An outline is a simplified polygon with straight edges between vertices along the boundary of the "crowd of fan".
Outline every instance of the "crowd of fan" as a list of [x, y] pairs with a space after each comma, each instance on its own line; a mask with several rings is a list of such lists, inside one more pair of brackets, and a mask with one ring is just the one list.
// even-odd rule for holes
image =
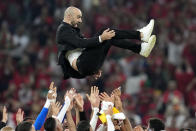
[[[147, 125], [146, 121], [152, 117], [157, 117], [163, 119], [168, 130], [174, 131], [184, 127], [185, 128], [189, 127], [196, 130], [196, 120], [195, 116], [196, 108], [196, 45], [195, 41], [196, 35], [196, 4], [195, 0], [104, 0], [65, 0], [1, 0], [0, 5], [0, 105], [6, 105], [9, 116], [8, 125], [12, 127], [16, 127], [16, 112], [20, 106], [24, 111], [26, 116], [31, 116], [34, 118], [39, 112], [44, 104], [47, 88], [52, 79], [58, 86], [58, 99], [61, 100], [64, 95], [64, 91], [70, 89], [70, 87], [75, 88], [82, 96], [89, 91], [89, 85], [98, 85], [100, 92], [111, 92], [120, 86], [122, 91], [121, 99], [125, 108], [124, 111], [126, 115], [130, 120], [133, 127], [137, 125]], [[151, 18], [155, 18], [155, 33], [158, 37], [156, 46], [149, 58], [145, 59], [128, 51], [125, 51], [118, 48], [112, 48], [109, 53], [108, 58], [105, 62], [103, 68], [103, 76], [99, 80], [92, 82], [90, 78], [79, 80], [72, 79], [66, 80], [62, 80], [62, 73], [56, 61], [57, 57], [57, 50], [55, 42], [56, 29], [63, 17], [64, 9], [70, 5], [74, 5], [80, 8], [83, 12], [83, 24], [81, 28], [84, 33], [84, 36], [89, 37], [96, 33], [100, 29], [106, 27], [110, 27], [122, 29], [136, 29], [141, 27], [147, 23]], [[90, 116], [91, 105], [85, 99], [84, 106], [86, 116]]]
[[[73, 88], [67, 91], [64, 96], [64, 102], [61, 106], [60, 102], [56, 101], [57, 95], [56, 88], [53, 81], [50, 85], [49, 90], [47, 95], [47, 99], [44, 106], [38, 116], [35, 120], [29, 117], [24, 118], [24, 112], [22, 109], [18, 109], [18, 111], [16, 114], [16, 119], [17, 125], [15, 131], [29, 131], [42, 130], [42, 127], [44, 127], [45, 131], [104, 131], [122, 131], [120, 130], [127, 131], [144, 131], [145, 129], [149, 130], [158, 131], [164, 130], [165, 126], [163, 122], [159, 119], [155, 118], [151, 118], [148, 123], [148, 127], [143, 127], [139, 125], [133, 129], [131, 124], [128, 118], [124, 115], [124, 110], [121, 99], [121, 94], [120, 87], [112, 91], [111, 95], [108, 95], [106, 92], [100, 93], [98, 87], [95, 86], [91, 87], [91, 91], [90, 95], [86, 94], [86, 96], [90, 102], [92, 110], [91, 113], [91, 118], [87, 118], [84, 111], [84, 101], [82, 95], [76, 92], [77, 91]], [[3, 114], [3, 118], [0, 123], [0, 127], [1, 131], [14, 131], [14, 129], [9, 126], [5, 126], [8, 118], [7, 110], [4, 105]], [[75, 111], [75, 123], [72, 116], [73, 111], [72, 110], [73, 108]], [[99, 109], [100, 105], [101, 100], [101, 109]], [[100, 121], [97, 119], [100, 118]]]

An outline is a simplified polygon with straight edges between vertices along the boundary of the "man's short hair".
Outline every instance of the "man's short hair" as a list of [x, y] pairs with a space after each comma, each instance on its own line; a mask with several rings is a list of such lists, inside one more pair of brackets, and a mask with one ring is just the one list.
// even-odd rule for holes
[[14, 129], [8, 126], [4, 127], [0, 130], [3, 131], [14, 131]]
[[155, 131], [160, 131], [165, 129], [165, 125], [162, 120], [161, 120], [157, 118], [151, 118], [149, 121], [149, 125], [150, 129], [153, 129]]
[[44, 125], [44, 129], [47, 131], [55, 131], [56, 127], [56, 120], [54, 118], [50, 117], [45, 121]]
[[84, 121], [80, 121], [77, 126], [77, 131], [90, 131], [90, 126], [89, 121], [88, 121], [82, 120]]
[[32, 123], [28, 122], [24, 121], [26, 122], [21, 122], [16, 128], [15, 130], [18, 131], [31, 131], [32, 127]]
[[23, 121], [31, 122], [33, 125], [35, 120], [31, 117], [25, 117]]
[[29, 121], [34, 120], [32, 117], [25, 117], [23, 121]]

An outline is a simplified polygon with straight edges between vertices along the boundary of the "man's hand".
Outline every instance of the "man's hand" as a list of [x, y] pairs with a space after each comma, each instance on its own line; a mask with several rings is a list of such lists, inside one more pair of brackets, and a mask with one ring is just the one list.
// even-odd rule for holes
[[116, 89], [115, 88], [112, 92], [112, 96], [113, 95], [121, 97], [121, 87], [120, 87]]
[[100, 100], [99, 96], [99, 92], [98, 87], [94, 86], [91, 87], [91, 92], [90, 97], [87, 93], [86, 95], [91, 104], [91, 105], [94, 109], [95, 107], [98, 108], [99, 108]]
[[115, 99], [114, 100], [114, 104], [117, 109], [121, 112], [123, 112], [123, 108], [121, 99], [120, 98], [120, 97], [115, 95], [114, 97]]
[[66, 97], [68, 97], [70, 101], [70, 104], [67, 111], [71, 111], [73, 107], [73, 100], [76, 95], [76, 90], [73, 88], [68, 91], [66, 93], [64, 97], [65, 102], [66, 101]]
[[56, 100], [57, 95], [56, 94], [56, 87], [54, 87], [54, 82], [51, 82], [47, 96], [47, 99], [52, 100]]
[[72, 101], [76, 94], [76, 90], [73, 88], [68, 91], [66, 93], [64, 97], [64, 101], [67, 95], [68, 98], [69, 96], [70, 101]]
[[102, 71], [100, 70], [95, 74], [94, 73], [93, 78], [96, 80], [100, 78], [102, 74]]
[[78, 93], [75, 97], [75, 103], [73, 104], [75, 104], [77, 109], [81, 112], [83, 112], [83, 108], [84, 104], [83, 97], [79, 94]]
[[5, 105], [3, 108], [3, 110], [2, 114], [3, 112], [2, 117], [2, 122], [6, 123], [8, 119], [7, 109]]
[[114, 30], [110, 30], [109, 28], [105, 30], [104, 31], [101, 36], [100, 36], [102, 41], [109, 40], [113, 37], [115, 36], [115, 34]]
[[102, 101], [110, 102], [114, 103], [114, 95], [113, 95], [110, 97], [105, 91], [103, 94], [102, 92], [99, 96]]
[[112, 96], [114, 96], [114, 104], [117, 109], [122, 112], [123, 111], [122, 102], [120, 96], [121, 96], [121, 92], [120, 87], [112, 91]]
[[57, 102], [55, 103], [51, 103], [51, 111], [53, 116], [57, 116], [59, 112], [62, 107], [63, 106], [59, 103], [61, 102]]
[[104, 111], [105, 115], [110, 115], [111, 117], [113, 113], [112, 106], [110, 105], [107, 110]]
[[16, 115], [16, 119], [17, 125], [21, 123], [23, 121], [24, 117], [24, 110], [23, 112], [21, 108], [19, 108]]

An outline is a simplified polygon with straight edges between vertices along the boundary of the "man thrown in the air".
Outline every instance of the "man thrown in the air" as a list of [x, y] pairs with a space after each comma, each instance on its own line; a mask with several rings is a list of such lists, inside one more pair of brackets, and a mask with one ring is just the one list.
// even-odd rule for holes
[[[64, 75], [64, 79], [73, 78], [84, 78], [88, 76], [100, 77], [101, 73], [100, 69], [103, 64], [107, 54], [111, 46], [115, 46], [121, 48], [130, 50], [135, 53], [142, 55], [140, 56], [148, 57], [155, 44], [156, 40], [156, 35], [151, 35], [153, 30], [154, 24], [154, 20], [151, 20], [148, 25], [138, 30], [125, 30], [109, 29], [105, 29], [97, 33], [96, 37], [88, 38], [84, 38], [80, 32], [78, 24], [82, 23], [82, 13], [80, 9], [71, 6], [66, 9], [64, 13], [64, 18], [62, 22], [59, 26], [57, 30], [56, 37], [58, 48], [58, 63], [62, 68]], [[137, 44], [133, 42], [126, 41], [126, 39], [131, 39], [140, 40], [142, 44]]]

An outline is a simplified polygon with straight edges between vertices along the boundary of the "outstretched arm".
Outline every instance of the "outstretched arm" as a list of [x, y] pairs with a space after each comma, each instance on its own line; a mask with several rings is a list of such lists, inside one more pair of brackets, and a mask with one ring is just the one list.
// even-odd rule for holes
[[34, 124], [35, 128], [35, 130], [40, 130], [44, 123], [47, 116], [50, 105], [52, 102], [55, 102], [57, 94], [56, 96], [56, 87], [54, 87], [54, 82], [51, 82], [50, 87], [49, 86], [50, 90], [48, 92], [47, 99], [45, 104], [41, 111], [36, 119]]
[[21, 108], [19, 108], [16, 115], [16, 121], [18, 126], [23, 120], [24, 114], [24, 110], [23, 112]]
[[104, 111], [106, 115], [107, 123], [107, 131], [114, 131], [115, 129], [114, 125], [111, 119], [112, 117], [112, 112], [113, 114], [112, 108], [114, 107], [110, 106], [109, 106], [107, 110]]
[[85, 117], [84, 108], [83, 110], [84, 103], [83, 98], [79, 93], [75, 96], [74, 101], [74, 106], [76, 113], [76, 126], [79, 122], [80, 120], [81, 122], [81, 118], [82, 120], [86, 118], [82, 118], [84, 117]]
[[76, 131], [76, 126], [73, 120], [72, 116], [71, 111], [73, 107], [73, 101], [72, 101], [67, 111], [67, 121], [68, 127], [70, 131]]
[[70, 28], [59, 28], [57, 32], [57, 37], [59, 44], [60, 42], [65, 43], [67, 43], [79, 48], [87, 48], [96, 47], [98, 46], [100, 42], [99, 43], [100, 39], [99, 41], [100, 38], [102, 42], [106, 40], [108, 40], [115, 36], [115, 32], [112, 30], [108, 30], [110, 29], [105, 30], [100, 37], [101, 38], [97, 37], [94, 37], [86, 39], [78, 37], [76, 33]]
[[[120, 112], [124, 112], [121, 99], [120, 100], [121, 92], [120, 88], [115, 89], [112, 93], [113, 96], [114, 94], [114, 102], [115, 106]], [[133, 131], [132, 125], [131, 124], [128, 118], [125, 118], [124, 122], [123, 120], [124, 124], [124, 128], [128, 131]]]
[[63, 120], [66, 113], [71, 103], [72, 102], [75, 95], [75, 89], [72, 88], [70, 91], [67, 91], [64, 97], [65, 102], [64, 103], [63, 107], [57, 117], [58, 120], [62, 123], [63, 123]]
[[88, 94], [86, 95], [88, 99], [91, 103], [91, 105], [93, 113], [90, 123], [91, 127], [92, 127], [92, 131], [96, 131], [95, 130], [97, 123], [98, 118], [97, 114], [99, 111], [99, 106], [100, 102], [99, 93], [98, 87], [94, 86], [95, 87], [91, 87], [91, 92], [90, 97]]

